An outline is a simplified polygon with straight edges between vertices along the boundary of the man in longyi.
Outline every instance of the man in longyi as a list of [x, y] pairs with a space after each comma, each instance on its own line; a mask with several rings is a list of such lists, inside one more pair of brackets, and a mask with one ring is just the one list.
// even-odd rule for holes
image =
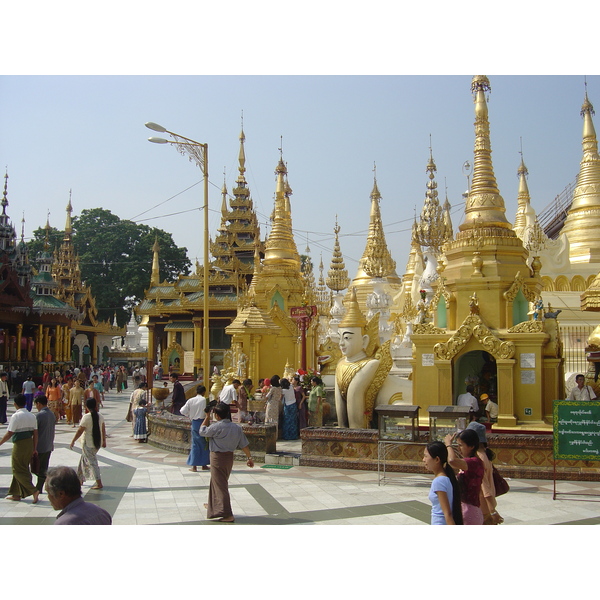
[[369, 427], [373, 406], [373, 402], [389, 370], [389, 366], [385, 365], [378, 357], [368, 355], [368, 349], [373, 345], [370, 336], [366, 333], [367, 322], [358, 305], [355, 289], [351, 288], [347, 311], [338, 327], [340, 339], [339, 345], [343, 356], [336, 367], [335, 390], [335, 401], [338, 423], [339, 427], [348, 427], [353, 429]]

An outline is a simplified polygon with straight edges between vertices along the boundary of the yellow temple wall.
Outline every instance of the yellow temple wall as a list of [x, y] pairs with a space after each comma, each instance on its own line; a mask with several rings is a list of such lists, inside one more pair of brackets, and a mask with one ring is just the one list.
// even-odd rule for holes
[[[518, 424], [539, 424], [543, 423], [544, 411], [543, 407], [545, 375], [544, 371], [543, 346], [549, 337], [545, 334], [525, 334], [527, 339], [505, 337], [514, 342], [516, 347], [513, 370], [514, 415]], [[498, 387], [499, 395], [503, 394], [499, 383]]]

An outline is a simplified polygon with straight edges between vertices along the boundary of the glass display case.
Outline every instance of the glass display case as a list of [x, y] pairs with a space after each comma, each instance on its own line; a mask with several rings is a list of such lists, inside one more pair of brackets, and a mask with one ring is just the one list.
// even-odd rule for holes
[[466, 428], [469, 422], [469, 417], [470, 407], [460, 406], [428, 406], [429, 420], [429, 441], [443, 441], [446, 434], [454, 434]]
[[418, 440], [418, 416], [419, 406], [403, 405], [383, 405], [375, 407], [375, 410], [378, 416], [378, 422], [379, 440], [386, 441], [399, 441], [410, 442]]

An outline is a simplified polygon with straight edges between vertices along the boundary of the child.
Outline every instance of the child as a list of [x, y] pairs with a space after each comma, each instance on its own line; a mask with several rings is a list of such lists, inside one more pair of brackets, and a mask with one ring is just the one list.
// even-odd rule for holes
[[147, 431], [146, 416], [148, 411], [146, 407], [147, 403], [146, 399], [141, 399], [138, 404], [138, 408], [134, 410], [135, 421], [134, 430], [134, 439], [137, 439], [139, 443], [147, 442], [148, 433]]

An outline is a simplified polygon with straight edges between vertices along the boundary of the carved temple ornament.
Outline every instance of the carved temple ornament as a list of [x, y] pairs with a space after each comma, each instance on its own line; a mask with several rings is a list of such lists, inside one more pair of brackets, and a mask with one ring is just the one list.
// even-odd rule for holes
[[429, 304], [430, 310], [433, 311], [437, 309], [440, 299], [443, 295], [447, 307], [449, 308], [452, 297], [451, 293], [448, 290], [445, 285], [445, 278], [440, 276], [437, 288]]
[[542, 320], [533, 321], [527, 320], [529, 321], [524, 321], [508, 329], [508, 333], [544, 333], [544, 325]]
[[423, 324], [414, 324], [413, 334], [426, 334], [435, 335], [446, 334], [446, 331], [437, 327], [431, 323], [427, 323]]
[[537, 293], [529, 288], [519, 270], [515, 276], [514, 280], [509, 289], [504, 292], [504, 297], [506, 301], [512, 303], [520, 290], [522, 290], [524, 297], [530, 302], [535, 302], [538, 297]]
[[472, 337], [475, 337], [485, 350], [497, 359], [509, 359], [514, 356], [516, 349], [513, 342], [500, 340], [483, 322], [479, 314], [470, 314], [465, 319], [462, 324], [455, 333], [448, 341], [437, 343], [434, 347], [434, 354], [436, 359], [441, 360], [452, 360], [462, 349]]

